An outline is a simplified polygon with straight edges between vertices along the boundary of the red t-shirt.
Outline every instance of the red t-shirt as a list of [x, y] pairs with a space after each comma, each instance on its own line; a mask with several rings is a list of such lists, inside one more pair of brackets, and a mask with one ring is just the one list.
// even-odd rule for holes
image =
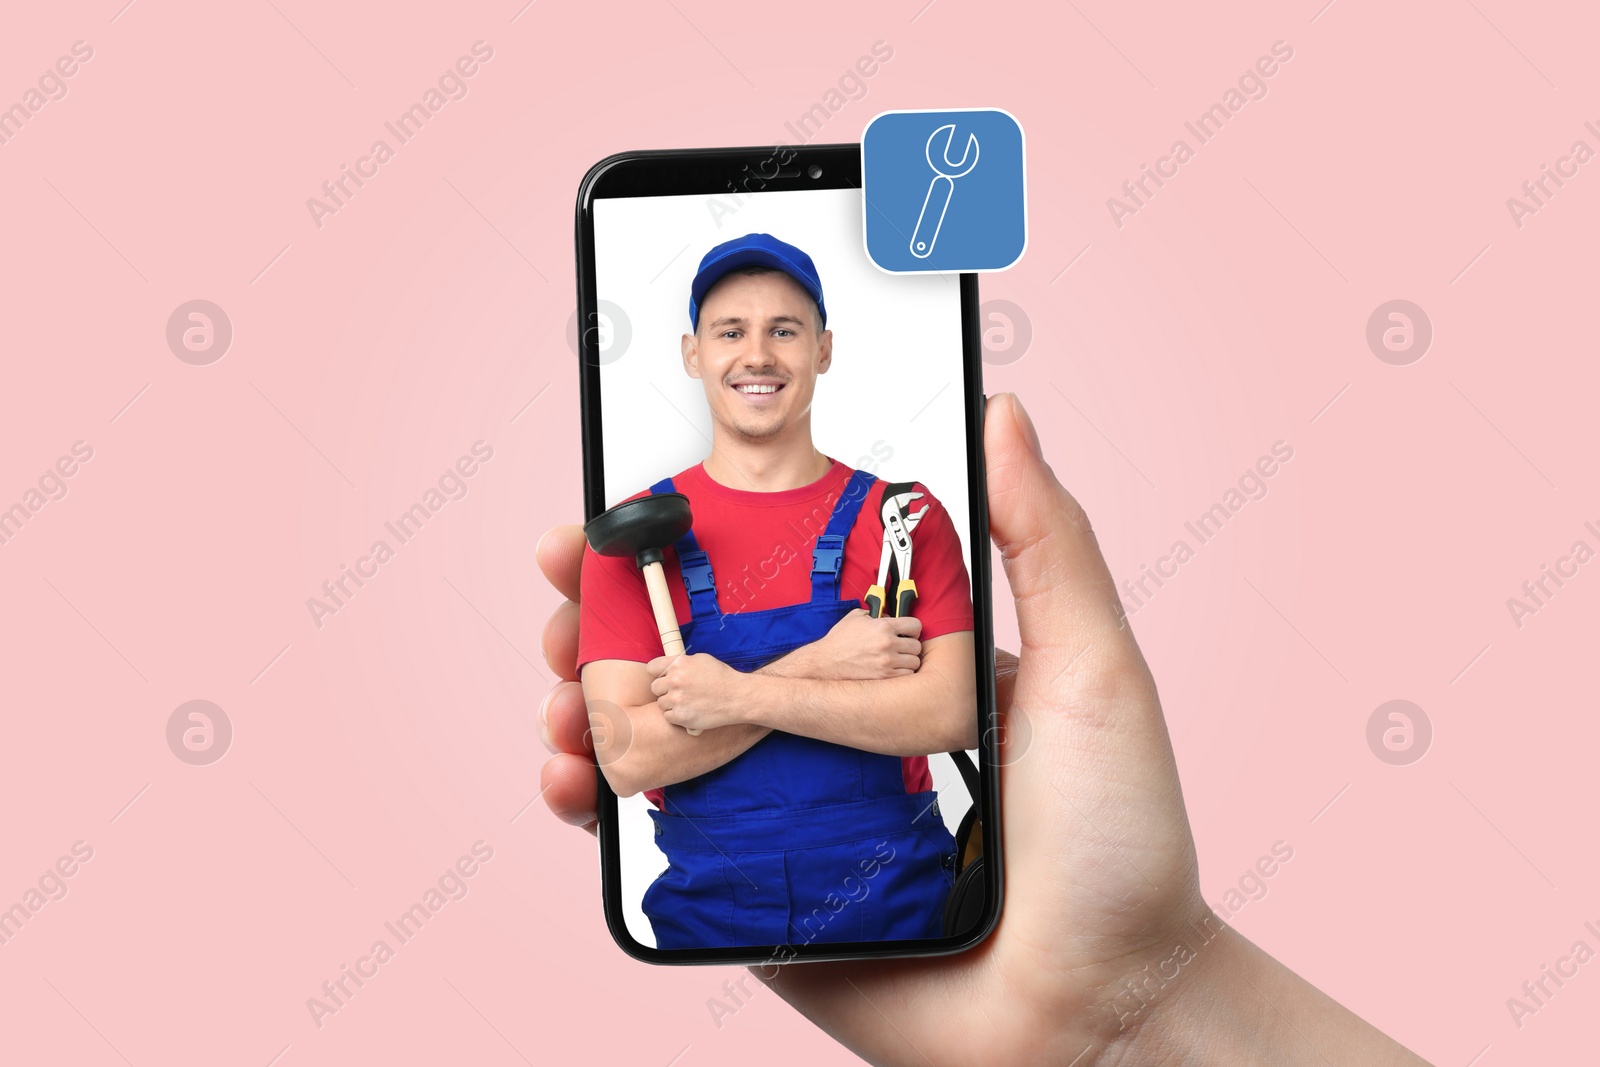
[[[673, 477], [674, 488], [691, 500], [695, 539], [708, 557], [716, 581], [719, 609], [726, 614], [788, 606], [811, 598], [810, 565], [786, 565], [810, 560], [817, 535], [823, 532], [853, 470], [835, 459], [820, 480], [796, 489], [766, 493], [733, 489], [713, 481], [699, 464]], [[586, 545], [582, 563], [578, 667], [595, 660], [614, 659], [646, 662], [664, 654], [643, 577], [631, 558], [600, 556]], [[914, 488], [925, 495], [908, 506], [908, 513], [929, 507], [912, 533], [914, 577], [918, 594], [913, 614], [922, 622], [920, 641], [973, 628], [971, 589], [962, 546], [948, 513], [924, 485], [916, 482]], [[845, 542], [839, 596], [860, 600], [876, 580], [882, 548], [881, 479], [874, 479]], [[692, 617], [675, 550], [669, 547], [662, 563], [680, 627]], [[933, 788], [925, 756], [903, 758], [903, 776], [909, 793]], [[660, 790], [650, 790], [645, 795], [660, 808]]]

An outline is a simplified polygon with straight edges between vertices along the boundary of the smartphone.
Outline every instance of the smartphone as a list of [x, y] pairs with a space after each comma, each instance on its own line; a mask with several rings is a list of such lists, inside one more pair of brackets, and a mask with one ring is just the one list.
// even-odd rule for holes
[[997, 924], [1003, 891], [977, 275], [897, 275], [878, 270], [866, 256], [859, 144], [628, 152], [601, 160], [583, 177], [576, 204], [577, 319], [586, 525], [578, 660], [597, 760], [603, 913], [618, 945], [648, 963], [774, 965], [799, 961], [951, 954], [974, 946]]

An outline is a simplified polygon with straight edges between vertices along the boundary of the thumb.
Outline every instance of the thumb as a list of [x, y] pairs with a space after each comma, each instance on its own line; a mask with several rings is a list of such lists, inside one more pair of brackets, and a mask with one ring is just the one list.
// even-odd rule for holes
[[1005, 572], [1015, 599], [1023, 653], [1059, 661], [1061, 669], [1089, 646], [1102, 651], [1135, 651], [1119, 597], [1086, 513], [1044, 461], [1035, 427], [1015, 394], [1005, 393], [989, 398], [985, 409], [984, 440], [991, 539], [1001, 552]]

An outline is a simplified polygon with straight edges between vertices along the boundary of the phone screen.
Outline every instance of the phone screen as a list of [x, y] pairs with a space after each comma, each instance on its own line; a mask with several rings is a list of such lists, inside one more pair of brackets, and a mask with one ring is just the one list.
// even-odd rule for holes
[[[687, 498], [693, 525], [661, 548], [660, 572], [687, 655], [700, 665], [658, 696], [648, 664], [664, 655], [661, 619], [635, 554], [584, 553], [578, 660], [599, 760], [617, 797], [609, 827], [608, 913], [624, 947], [650, 958], [739, 958], [895, 954], [917, 945], [947, 951], [962, 940], [950, 907], [958, 876], [984, 848], [978, 802], [949, 749], [962, 748], [975, 766], [990, 702], [986, 540], [975, 540], [972, 490], [983, 483], [972, 433], [973, 355], [964, 341], [976, 285], [955, 275], [892, 275], [875, 268], [864, 253], [862, 192], [851, 187], [593, 197], [589, 208], [593, 298], [585, 399], [590, 509], [677, 492]], [[666, 721], [673, 699], [699, 732]]]

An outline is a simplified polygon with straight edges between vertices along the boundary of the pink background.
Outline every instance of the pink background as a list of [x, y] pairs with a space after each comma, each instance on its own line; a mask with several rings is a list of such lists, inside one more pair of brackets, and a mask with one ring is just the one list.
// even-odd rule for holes
[[[152, 1063], [540, 1062], [605, 1045], [601, 1063], [847, 1062], [851, 1057], [765, 991], [719, 1030], [705, 1005], [735, 969], [656, 970], [625, 959], [602, 926], [594, 842], [533, 805], [543, 753], [533, 718], [549, 681], [537, 640], [557, 597], [536, 572], [532, 546], [548, 525], [581, 519], [576, 365], [563, 334], [573, 308], [571, 204], [586, 166], [617, 149], [772, 143], [879, 39], [895, 53], [819, 138], [850, 142], [883, 109], [994, 105], [1015, 113], [1028, 133], [1031, 235], [1023, 263], [982, 283], [1031, 321], [1032, 347], [986, 369], [988, 389], [1026, 395], [1050, 458], [1090, 511], [1118, 579], [1135, 578], [1279, 439], [1295, 458], [1133, 618], [1163, 691], [1212, 901], [1281, 839], [1296, 853], [1233, 922], [1335, 997], [1439, 1064], [1563, 1063], [1591, 1059], [1600, 965], [1590, 964], [1519, 1031], [1505, 1002], [1600, 920], [1600, 865], [1593, 842], [1595, 563], [1518, 629], [1505, 602], [1600, 519], [1592, 451], [1594, 162], [1518, 228], [1505, 202], [1600, 120], [1592, 15], [1492, 0], [1395, 6], [1352, 0], [1160, 12], [1089, 1], [1037, 22], [1033, 4], [814, 3], [790, 8], [689, 0], [616, 6], [472, 1], [414, 7], [108, 0], [17, 10], [0, 42], [0, 103], [17, 100], [79, 39], [95, 54], [0, 150], [5, 219], [0, 505], [15, 503], [80, 439], [95, 453], [0, 551], [5, 644], [2, 902], [18, 901], [80, 839], [94, 854], [0, 951], [1, 1056], [9, 1062]], [[495, 56], [320, 230], [304, 204], [479, 39]], [[304, 604], [480, 439], [495, 458], [320, 629]], [[494, 859], [320, 1029], [305, 1004], [481, 838]], [[1280, 39], [1295, 57], [1136, 214], [1114, 225], [1106, 203]], [[1409, 367], [1380, 362], [1364, 340], [1368, 315], [1391, 298], [1415, 301], [1433, 322], [1432, 348]], [[214, 300], [233, 322], [232, 347], [206, 367], [179, 361], [164, 338], [169, 314], [190, 299]], [[1426, 759], [1392, 767], [1367, 748], [1367, 717], [1388, 699], [1416, 701], [1435, 729]], [[223, 708], [235, 732], [225, 758], [206, 767], [180, 761], [165, 739], [173, 709], [198, 698]], [[996, 589], [1003, 645], [1016, 635], [1003, 581]]]

